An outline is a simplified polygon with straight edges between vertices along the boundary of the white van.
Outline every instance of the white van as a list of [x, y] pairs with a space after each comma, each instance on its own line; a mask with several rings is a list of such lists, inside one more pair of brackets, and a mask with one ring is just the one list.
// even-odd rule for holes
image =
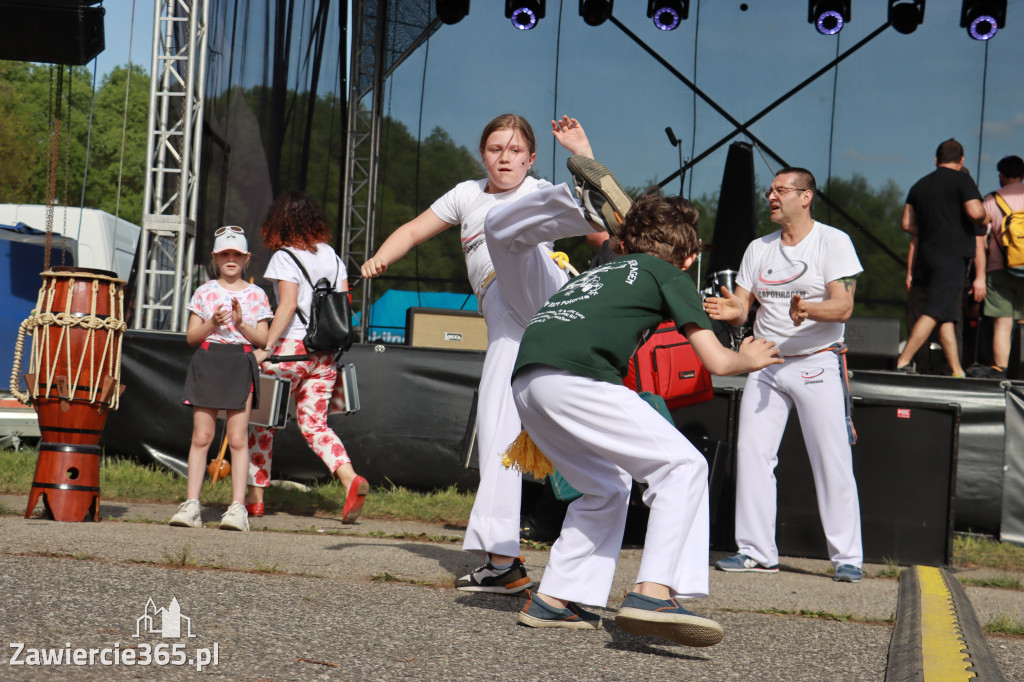
[[[55, 206], [53, 212], [53, 237], [66, 235], [77, 242], [77, 267], [114, 271], [120, 279], [128, 281], [141, 231], [139, 226], [100, 210]], [[15, 226], [20, 222], [43, 232], [46, 228], [46, 205], [0, 204], [0, 224]]]

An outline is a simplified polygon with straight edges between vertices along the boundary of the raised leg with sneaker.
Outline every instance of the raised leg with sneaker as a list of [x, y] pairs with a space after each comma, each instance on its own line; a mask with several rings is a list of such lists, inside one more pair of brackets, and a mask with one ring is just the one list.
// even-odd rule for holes
[[590, 221], [601, 226], [612, 235], [617, 235], [620, 231], [623, 220], [631, 204], [630, 198], [609, 170], [599, 162], [583, 156], [573, 155], [567, 160], [567, 166], [574, 179], [576, 195], [582, 204]]
[[506, 566], [502, 565], [496, 566], [489, 561], [472, 572], [456, 580], [455, 586], [459, 591], [476, 592], [484, 592], [500, 594], [515, 594], [533, 586], [524, 566], [524, 560], [521, 556], [513, 559], [510, 565]]

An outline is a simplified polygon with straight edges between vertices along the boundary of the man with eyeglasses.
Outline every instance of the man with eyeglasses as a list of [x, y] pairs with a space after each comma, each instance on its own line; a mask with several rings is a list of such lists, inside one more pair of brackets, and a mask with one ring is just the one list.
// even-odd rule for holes
[[979, 190], [970, 175], [964, 172], [964, 154], [962, 145], [952, 138], [941, 143], [936, 152], [935, 161], [936, 169], [917, 182], [908, 194], [901, 222], [902, 230], [911, 235], [908, 257], [906, 285], [909, 293], [912, 287], [922, 287], [925, 293], [925, 301], [922, 313], [911, 329], [904, 348], [897, 359], [897, 372], [915, 372], [911, 362], [917, 352], [927, 341], [936, 327], [944, 356], [953, 376], [962, 377], [964, 372], [959, 355], [955, 325], [962, 302], [962, 293], [970, 261], [976, 259], [976, 277], [971, 286], [972, 297], [979, 302], [985, 299], [985, 225], [988, 220]]
[[779, 447], [792, 406], [796, 406], [815, 482], [821, 519], [837, 582], [858, 582], [862, 576], [863, 557], [858, 496], [850, 446], [856, 437], [852, 427], [845, 361], [845, 322], [853, 311], [856, 278], [863, 270], [850, 238], [843, 232], [814, 220], [810, 214], [817, 186], [813, 175], [804, 168], [783, 168], [763, 195], [770, 202], [770, 217], [781, 229], [751, 242], [744, 254], [733, 293], [722, 287], [722, 297], [707, 297], [704, 305], [709, 317], [736, 325], [744, 324], [755, 301], [759, 303], [753, 333], [777, 344], [786, 362], [748, 374], [741, 400], [737, 449], [736, 530], [737, 553], [715, 564], [722, 571], [778, 573], [778, 550], [774, 536], [777, 511], [775, 470]]

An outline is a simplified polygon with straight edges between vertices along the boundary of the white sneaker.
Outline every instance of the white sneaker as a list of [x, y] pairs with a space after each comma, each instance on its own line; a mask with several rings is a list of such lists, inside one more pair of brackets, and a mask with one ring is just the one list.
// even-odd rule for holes
[[171, 518], [169, 524], [171, 526], [199, 528], [202, 527], [201, 512], [200, 504], [198, 500], [187, 500], [180, 504], [177, 512]]
[[222, 516], [219, 527], [224, 530], [249, 531], [248, 514], [243, 504], [237, 502], [233, 502]]

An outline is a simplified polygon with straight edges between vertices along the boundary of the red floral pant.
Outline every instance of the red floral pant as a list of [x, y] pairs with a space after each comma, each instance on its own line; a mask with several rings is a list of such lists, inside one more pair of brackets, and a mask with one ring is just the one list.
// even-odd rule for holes
[[[310, 354], [310, 360], [276, 363], [265, 363], [260, 367], [263, 373], [290, 380], [291, 391], [296, 400], [297, 420], [301, 433], [315, 454], [322, 459], [332, 474], [341, 466], [351, 461], [340, 438], [327, 424], [328, 403], [331, 397], [337, 375], [331, 355], [326, 353]], [[274, 429], [250, 425], [249, 432], [250, 465], [248, 484], [265, 488], [270, 484], [272, 452]], [[274, 348], [273, 355], [306, 355], [305, 345], [300, 340], [280, 339]]]

